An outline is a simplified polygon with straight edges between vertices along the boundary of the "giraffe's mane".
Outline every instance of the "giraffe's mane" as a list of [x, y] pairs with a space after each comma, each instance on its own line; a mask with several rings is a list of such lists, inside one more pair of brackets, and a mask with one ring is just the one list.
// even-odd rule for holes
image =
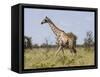
[[64, 31], [62, 30], [55, 25], [49, 17], [46, 18], [49, 20], [50, 24], [51, 23], [58, 29], [61, 31]]

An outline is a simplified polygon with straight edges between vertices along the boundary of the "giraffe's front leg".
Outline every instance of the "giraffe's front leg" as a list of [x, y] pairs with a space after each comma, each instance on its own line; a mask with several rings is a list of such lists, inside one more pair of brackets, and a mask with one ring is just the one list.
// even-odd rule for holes
[[55, 54], [56, 56], [58, 53], [62, 48], [62, 46], [60, 46]]

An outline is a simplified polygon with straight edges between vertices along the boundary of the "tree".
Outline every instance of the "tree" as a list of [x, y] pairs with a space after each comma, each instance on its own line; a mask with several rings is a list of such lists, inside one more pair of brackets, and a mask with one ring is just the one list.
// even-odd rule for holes
[[31, 39], [33, 38], [26, 36], [24, 36], [24, 48], [28, 48], [32, 49], [32, 40]]
[[86, 38], [84, 40], [84, 46], [86, 50], [88, 50], [92, 48], [90, 47], [94, 45], [93, 36], [93, 32], [92, 31], [88, 31], [86, 34]]

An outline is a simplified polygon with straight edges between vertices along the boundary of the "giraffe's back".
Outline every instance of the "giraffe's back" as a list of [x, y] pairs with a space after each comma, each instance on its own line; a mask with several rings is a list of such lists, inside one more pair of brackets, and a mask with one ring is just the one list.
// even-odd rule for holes
[[74, 38], [72, 39], [77, 40], [77, 36], [75, 35], [71, 32], [69, 33], [65, 33], [67, 37], [71, 38], [69, 39]]

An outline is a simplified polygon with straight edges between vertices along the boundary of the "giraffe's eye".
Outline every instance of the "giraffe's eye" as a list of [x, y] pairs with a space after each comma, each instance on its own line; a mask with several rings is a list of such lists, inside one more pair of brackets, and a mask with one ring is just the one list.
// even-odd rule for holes
[[47, 22], [47, 20], [44, 21]]

